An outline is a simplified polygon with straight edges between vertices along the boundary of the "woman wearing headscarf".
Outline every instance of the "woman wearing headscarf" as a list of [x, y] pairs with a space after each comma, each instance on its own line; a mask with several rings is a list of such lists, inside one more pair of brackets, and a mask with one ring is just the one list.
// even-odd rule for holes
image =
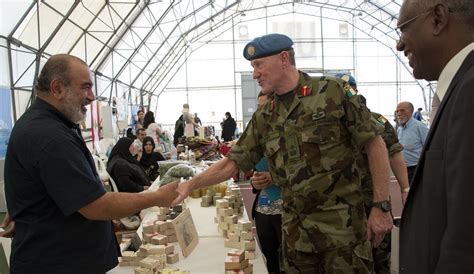
[[161, 129], [159, 125], [155, 122], [155, 117], [153, 112], [152, 111], [148, 111], [145, 115], [144, 120], [144, 127], [146, 130], [147, 136], [148, 136], [152, 137], [156, 145], [160, 143], [159, 138], [159, 137], [161, 133]]
[[108, 172], [116, 184], [119, 192], [140, 192], [148, 188], [151, 184], [151, 183], [145, 171], [135, 157], [134, 157], [137, 153], [132, 139], [123, 136], [117, 143], [112, 150], [108, 160], [107, 169]]
[[150, 181], [154, 181], [158, 177], [159, 173], [159, 166], [158, 161], [163, 161], [166, 159], [158, 152], [154, 152], [155, 146], [154, 140], [150, 136], [146, 136], [143, 141], [142, 157], [141, 158], [140, 163], [147, 175]]

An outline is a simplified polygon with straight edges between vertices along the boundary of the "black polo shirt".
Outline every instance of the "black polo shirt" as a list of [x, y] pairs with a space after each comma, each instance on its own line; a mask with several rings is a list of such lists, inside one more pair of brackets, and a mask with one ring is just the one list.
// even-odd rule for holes
[[12, 130], [5, 160], [5, 189], [8, 211], [16, 224], [16, 233], [12, 243], [10, 263], [11, 273], [104, 273], [117, 265], [117, 245], [110, 221], [91, 221], [82, 216], [78, 210], [106, 193], [97, 174], [92, 157], [81, 136], [79, 128], [51, 105], [38, 98], [34, 104], [19, 119]]

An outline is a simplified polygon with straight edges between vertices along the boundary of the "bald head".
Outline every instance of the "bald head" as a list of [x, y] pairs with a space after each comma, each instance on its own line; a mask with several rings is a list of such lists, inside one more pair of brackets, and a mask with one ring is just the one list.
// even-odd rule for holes
[[471, 42], [473, 37], [474, 31], [474, 1], [470, 0], [408, 0], [409, 4], [421, 9], [427, 9], [441, 3], [447, 5], [451, 14], [460, 19], [464, 22], [464, 24], [470, 32], [471, 38]]
[[91, 73], [89, 68], [85, 62], [78, 58], [70, 55], [61, 54], [52, 56], [45, 64], [39, 76], [36, 88], [38, 97], [45, 101], [55, 108], [73, 123], [78, 123], [84, 119], [87, 111], [87, 107], [95, 98], [94, 94], [92, 90], [93, 84]]
[[53, 56], [45, 63], [37, 80], [37, 85], [36, 83], [35, 89], [39, 96], [45, 95], [49, 92], [51, 88], [51, 84], [53, 80], [57, 80], [66, 87], [70, 85], [71, 81], [71, 77], [70, 73], [71, 69], [71, 64], [76, 62], [87, 66], [85, 62], [78, 58], [74, 56], [65, 54], [59, 54]]
[[414, 111], [414, 107], [412, 103], [405, 101], [404, 102], [400, 102], [397, 106], [396, 111], [396, 117], [398, 121], [401, 125], [405, 125], [408, 120], [412, 117]]
[[398, 51], [403, 51], [405, 56], [409, 58], [409, 64], [413, 69], [413, 75], [418, 79], [424, 79], [428, 81], [438, 80], [443, 69], [450, 60], [460, 51], [474, 41], [474, 0], [405, 0], [402, 5], [400, 11], [397, 25], [401, 33], [401, 36], [396, 46]]

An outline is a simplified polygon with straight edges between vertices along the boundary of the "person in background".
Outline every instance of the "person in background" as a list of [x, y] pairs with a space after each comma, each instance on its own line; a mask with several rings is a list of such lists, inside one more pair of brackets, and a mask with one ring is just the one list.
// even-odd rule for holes
[[[137, 159], [137, 150], [131, 139], [124, 137], [119, 140], [112, 150], [107, 163], [107, 171], [116, 184], [118, 189], [114, 191], [125, 192], [133, 192], [137, 193], [146, 190], [152, 184], [147, 177], [145, 172], [138, 162]], [[141, 220], [137, 213], [120, 219], [120, 222], [123, 228], [130, 230], [137, 229], [141, 222]]]
[[194, 122], [200, 126], [202, 126], [202, 123], [200, 118], [198, 117], [198, 113], [195, 113], [194, 116]]
[[135, 123], [135, 131], [136, 133], [138, 129], [143, 128], [144, 128], [144, 118], [145, 114], [143, 110], [138, 110], [137, 113], [137, 119]]
[[226, 112], [225, 115], [225, 120], [223, 121], [222, 128], [222, 132], [221, 136], [224, 142], [228, 142], [233, 140], [234, 139], [234, 135], [236, 128], [236, 123], [234, 119], [231, 115], [230, 112]]
[[415, 78], [430, 81], [438, 81], [432, 107], [438, 106], [416, 170], [411, 183], [411, 189], [402, 215], [400, 233], [400, 273], [430, 274], [435, 273], [474, 273], [474, 219], [472, 212], [474, 205], [474, 167], [474, 156], [472, 145], [474, 138], [474, 129], [472, 125], [474, 94], [474, 1], [470, 0], [444, 1], [434, 0], [404, 0], [401, 6], [397, 25], [401, 35], [396, 48], [407, 56]]
[[175, 191], [177, 184], [168, 184], [157, 191], [137, 194], [131, 193], [106, 192], [96, 170], [92, 156], [83, 139], [78, 124], [85, 118], [88, 104], [95, 100], [91, 73], [87, 64], [80, 59], [71, 55], [59, 54], [50, 57], [43, 67], [37, 79], [35, 90], [37, 97], [35, 101], [16, 122], [11, 133], [5, 160], [5, 192], [9, 216], [14, 223], [15, 235], [12, 240], [10, 262], [10, 273], [104, 273], [115, 267], [118, 263], [119, 249], [112, 228], [111, 220], [127, 216], [146, 208], [154, 206], [168, 206], [177, 195]]
[[183, 104], [183, 111], [182, 109], [184, 124], [184, 136], [189, 137], [195, 136], [195, 129], [199, 128], [199, 125], [193, 121], [195, 120], [189, 110], [189, 105], [187, 104]]
[[399, 141], [404, 147], [402, 153], [406, 163], [409, 181], [411, 183], [424, 144], [428, 133], [428, 128], [426, 125], [412, 117], [414, 109], [413, 105], [409, 102], [401, 102], [397, 105], [396, 112], [396, 116], [400, 125], [397, 129], [397, 133]]
[[[161, 154], [163, 155], [171, 151], [173, 146], [173, 135], [167, 130], [161, 130], [160, 139], [160, 143], [162, 147], [162, 151]], [[161, 125], [160, 126], [161, 128]]]
[[[382, 114], [371, 112], [373, 118], [384, 127], [384, 131], [381, 135], [388, 151], [390, 166], [395, 176], [400, 187], [402, 203], [404, 204], [410, 189], [409, 186], [407, 171], [405, 162], [401, 153], [403, 147], [398, 141], [397, 135], [395, 130], [388, 120]], [[369, 216], [373, 206], [375, 206], [387, 212], [391, 212], [391, 203], [379, 204], [373, 204], [372, 199], [373, 195], [372, 180], [369, 167], [369, 162], [367, 157], [361, 150], [356, 158], [356, 162], [361, 174], [361, 185], [366, 215]], [[387, 233], [379, 246], [372, 249], [374, 265], [374, 274], [390, 274], [391, 264], [391, 233]], [[354, 77], [350, 75], [340, 73], [335, 75], [348, 83], [352, 88], [358, 92], [357, 83]], [[361, 95], [356, 95], [361, 97], [362, 104], [366, 105], [366, 99]]]
[[420, 112], [423, 110], [420, 106], [420, 109], [419, 107], [415, 113], [414, 111], [413, 118], [419, 121], [426, 120], [423, 117], [422, 113]]
[[133, 140], [137, 138], [133, 133], [133, 129], [131, 128], [127, 128], [125, 135], [125, 137], [127, 137]]
[[132, 140], [129, 138], [123, 137], [125, 138], [120, 138], [112, 150], [107, 163], [107, 171], [115, 182], [119, 192], [140, 192], [147, 189], [151, 185], [151, 181], [148, 177], [143, 168], [137, 160], [136, 157], [137, 152]]
[[[268, 167], [267, 159], [264, 156], [257, 165], [250, 181], [252, 186], [252, 190], [256, 195], [252, 209], [252, 215], [255, 220], [255, 224], [259, 242], [262, 252], [265, 256], [267, 269], [269, 273], [280, 274], [280, 257], [282, 236], [281, 227], [281, 218], [283, 201], [281, 198], [281, 188], [272, 184], [272, 179]], [[269, 96], [260, 92], [258, 96], [258, 107], [264, 105], [268, 100]]]
[[146, 136], [146, 129], [142, 128], [139, 128], [136, 133], [136, 139], [134, 139], [133, 145], [134, 145], [136, 153], [136, 157], [139, 162], [142, 156], [142, 153], [143, 141]]
[[195, 128], [195, 136], [199, 136], [199, 127], [201, 127], [202, 125], [201, 119], [198, 117], [198, 113], [195, 113], [194, 116], [194, 121], [196, 125], [198, 125], [200, 126]]
[[159, 125], [155, 122], [155, 117], [153, 112], [152, 111], [148, 111], [145, 115], [144, 120], [144, 127], [146, 130], [146, 136], [148, 136], [152, 137], [155, 143], [156, 144], [160, 144], [160, 142], [159, 137], [161, 133], [161, 129]]
[[140, 162], [140, 163], [148, 177], [149, 180], [154, 182], [159, 175], [159, 166], [158, 161], [162, 161], [166, 160], [161, 153], [154, 151], [155, 147], [155, 144], [152, 138], [148, 136], [145, 136], [143, 142], [142, 156]]
[[371, 118], [370, 111], [362, 104], [352, 88], [340, 79], [332, 77], [312, 77], [296, 68], [292, 39], [282, 34], [270, 34], [254, 39], [244, 47], [244, 56], [253, 66], [253, 77], [259, 84], [263, 93], [274, 93], [270, 102], [257, 109], [241, 137], [233, 147], [226, 157], [186, 182], [180, 184], [177, 189], [178, 195], [173, 204], [182, 201], [192, 190], [219, 183], [232, 176], [239, 170], [249, 171], [266, 155], [273, 184], [281, 187], [284, 204], [282, 216], [282, 246], [285, 270], [289, 273], [372, 273], [371, 253], [371, 244], [378, 246], [386, 233], [390, 231], [393, 225], [391, 215], [375, 207], [366, 221], [358, 173], [354, 165], [356, 149], [362, 149], [368, 154], [374, 186], [373, 202], [381, 203], [388, 200], [389, 168], [387, 152], [380, 134], [384, 129]]
[[184, 132], [185, 122], [183, 116], [183, 114], [182, 113], [178, 119], [177, 119], [175, 123], [175, 127], [173, 137], [173, 143], [175, 147], [177, 146], [179, 142], [179, 138], [183, 137], [184, 136]]

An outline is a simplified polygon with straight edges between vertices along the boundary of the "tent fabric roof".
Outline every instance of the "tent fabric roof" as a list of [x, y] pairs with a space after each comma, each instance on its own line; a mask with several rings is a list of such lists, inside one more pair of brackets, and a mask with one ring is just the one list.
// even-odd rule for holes
[[[15, 52], [10, 61], [16, 64], [12, 72], [12, 89], [31, 90], [40, 66], [48, 56], [58, 53], [68, 53], [78, 56], [88, 63], [98, 80], [103, 81], [98, 86], [97, 95], [110, 99], [114, 88], [121, 86], [123, 90], [133, 90], [139, 93], [142, 98], [148, 96], [159, 96], [180, 69], [187, 58], [196, 50], [218, 39], [231, 28], [244, 25], [251, 26], [254, 21], [260, 18], [269, 18], [287, 15], [313, 17], [317, 20], [323, 18], [345, 23], [375, 41], [389, 48], [393, 48], [397, 37], [394, 29], [402, 0], [303, 0], [285, 1], [243, 0], [239, 1], [217, 0], [172, 1], [160, 0], [115, 0], [105, 1], [85, 0], [79, 1], [47, 0], [35, 1], [26, 7], [22, 16], [8, 33], [2, 33], [0, 38], [6, 39], [8, 51]], [[241, 38], [237, 36], [230, 44]]]

